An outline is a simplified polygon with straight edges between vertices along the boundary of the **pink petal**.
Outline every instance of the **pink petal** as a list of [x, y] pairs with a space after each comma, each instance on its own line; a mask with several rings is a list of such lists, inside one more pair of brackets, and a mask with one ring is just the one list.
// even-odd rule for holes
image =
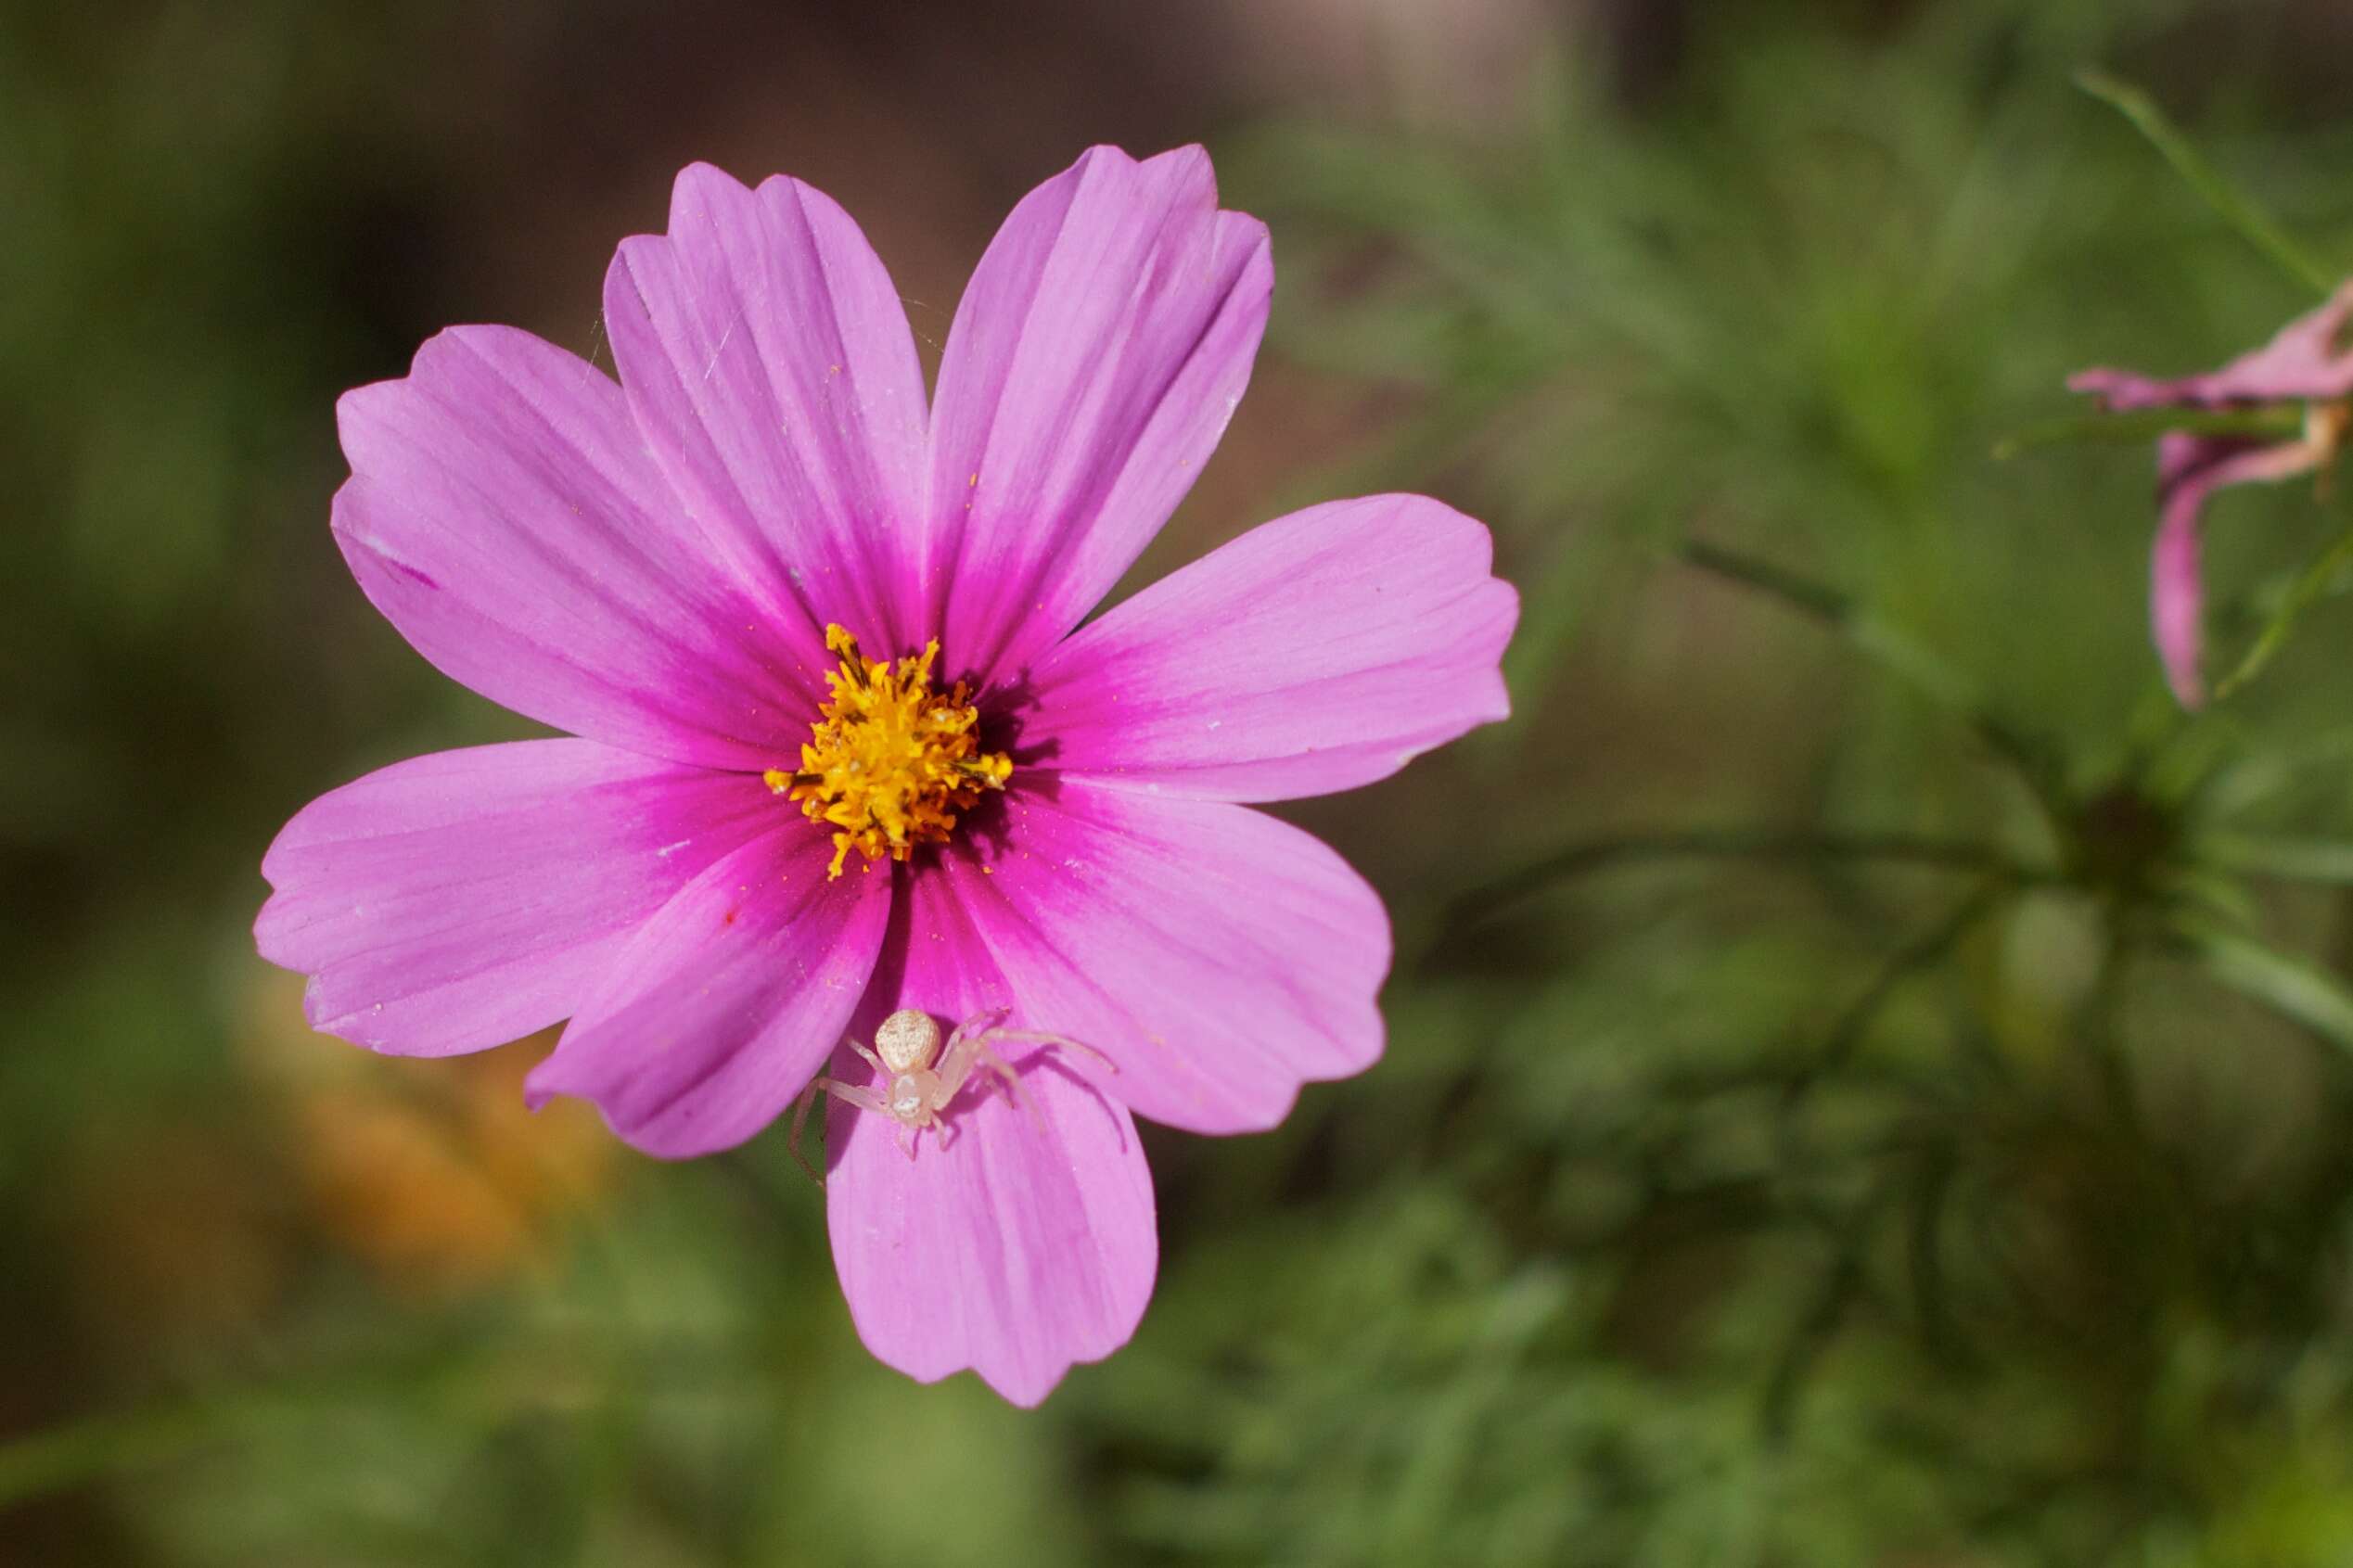
[[1119, 1068], [1105, 1085], [1142, 1116], [1211, 1134], [1263, 1129], [1282, 1121], [1303, 1081], [1341, 1077], [1364, 1069], [1380, 1054], [1384, 1027], [1375, 1001], [1391, 955], [1388, 920], [1376, 894], [1329, 848], [1299, 829], [1238, 805], [1150, 796], [1067, 775], [1024, 784], [1018, 772], [995, 832], [984, 818], [940, 853], [936, 873], [951, 882], [1023, 1020], [1095, 1046]]
[[1214, 448], [1246, 387], [1266, 318], [1272, 273], [1265, 227], [1247, 215], [1220, 211], [1207, 154], [1191, 147], [1138, 163], [1115, 148], [1098, 147], [1023, 198], [994, 238], [962, 299], [943, 355], [934, 421], [927, 585], [953, 672], [1009, 681], [1090, 611], [1165, 522]]
[[2353, 282], [2347, 283], [2322, 306], [2289, 323], [2265, 346], [2231, 362], [2219, 371], [2166, 381], [2110, 368], [2089, 369], [2069, 377], [2071, 390], [2099, 395], [2106, 408], [2118, 412], [2157, 406], [2218, 407], [2256, 403], [2333, 400], [2353, 395], [2353, 345], [2343, 341], [2348, 318], [2353, 316]]
[[338, 406], [342, 441], [353, 473], [334, 500], [333, 527], [351, 567], [372, 602], [437, 669], [516, 712], [609, 744], [703, 766], [760, 769], [797, 751], [811, 705], [798, 678], [761, 657], [747, 628], [762, 618], [684, 515], [648, 459], [617, 386], [587, 363], [525, 333], [493, 326], [445, 331], [420, 349], [408, 377], [352, 390]]
[[530, 741], [443, 753], [398, 763], [323, 796], [295, 816], [270, 848], [262, 868], [275, 890], [255, 924], [261, 954], [275, 963], [313, 975], [305, 1010], [313, 1026], [392, 1054], [441, 1055], [492, 1047], [561, 1020], [592, 992], [632, 930], [707, 866], [775, 822], [777, 806], [760, 781], [672, 765], [580, 740]]
[[556, 1049], [526, 1080], [534, 1106], [559, 1093], [592, 1100], [617, 1133], [647, 1154], [674, 1158], [705, 1154], [741, 1143], [773, 1121], [816, 1073], [841, 1039], [877, 955], [890, 902], [890, 875], [853, 870], [828, 880], [829, 836], [796, 817], [710, 867], [646, 922], [610, 962], [605, 980], [568, 1026]]
[[840, 620], [878, 654], [909, 652], [932, 629], [910, 613], [917, 589], [912, 534], [920, 515], [927, 417], [921, 369], [896, 288], [854, 222], [822, 192], [780, 175], [751, 191], [710, 165], [693, 164], [677, 176], [667, 236], [632, 237], [620, 246], [605, 282], [607, 325], [632, 411], [687, 511], [702, 522], [735, 569], [805, 624], [795, 644], [810, 651], [812, 691], [822, 669], [823, 626]]
[[1017, 746], [1042, 767], [1182, 794], [1233, 800], [1274, 800], [1348, 789], [1388, 775], [1419, 754], [1509, 712], [1498, 662], [1517, 618], [1516, 593], [1490, 575], [1491, 542], [1484, 526], [1427, 497], [1389, 495], [1322, 504], [1262, 526], [1129, 599], [1048, 654], [1037, 668], [1035, 708], [1024, 717]]
[[[889, 1119], [829, 1099], [827, 1208], [836, 1266], [860, 1336], [876, 1358], [927, 1383], [969, 1367], [1013, 1403], [1037, 1405], [1074, 1363], [1101, 1359], [1129, 1341], [1149, 1299], [1157, 1264], [1157, 1230], [1151, 1179], [1132, 1119], [1118, 1101], [1088, 1082], [1093, 1064], [1047, 1046], [1006, 1044], [1001, 1054], [1017, 1072], [1033, 1114], [981, 1075], [951, 1105], [944, 1128], [921, 1134], [909, 1159]], [[1015, 1000], [945, 881], [927, 873], [910, 878], [859, 1026], [863, 1039], [880, 1018], [900, 1005], [924, 1008], [949, 1028], [983, 1008]], [[849, 1049], [837, 1053], [833, 1074], [857, 1085], [876, 1085], [878, 1077]], [[1009, 1026], [1041, 1028], [1044, 1020], [1017, 1010]]]
[[2203, 707], [2207, 695], [2201, 674], [2203, 595], [2201, 562], [2202, 510], [2214, 491], [2239, 483], [2273, 482], [2312, 471], [2325, 460], [2324, 452], [2300, 441], [2265, 445], [2236, 438], [2199, 438], [2175, 431], [2159, 439], [2161, 522], [2152, 551], [2151, 613], [2154, 639], [2176, 699], [2187, 709]]

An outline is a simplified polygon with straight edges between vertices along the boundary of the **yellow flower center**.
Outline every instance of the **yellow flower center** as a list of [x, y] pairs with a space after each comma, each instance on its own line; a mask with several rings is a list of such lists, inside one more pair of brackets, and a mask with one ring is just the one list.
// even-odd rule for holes
[[932, 689], [930, 674], [940, 646], [934, 638], [921, 654], [892, 662], [864, 658], [854, 637], [839, 625], [827, 626], [826, 647], [840, 657], [839, 669], [826, 675], [832, 696], [822, 706], [798, 771], [769, 770], [763, 777], [774, 792], [799, 801], [808, 819], [835, 826], [829, 877], [839, 877], [852, 848], [872, 860], [907, 860], [915, 845], [946, 843], [960, 813], [978, 804], [983, 790], [1003, 790], [1013, 768], [1007, 754], [979, 752], [978, 716], [965, 682], [942, 693]]

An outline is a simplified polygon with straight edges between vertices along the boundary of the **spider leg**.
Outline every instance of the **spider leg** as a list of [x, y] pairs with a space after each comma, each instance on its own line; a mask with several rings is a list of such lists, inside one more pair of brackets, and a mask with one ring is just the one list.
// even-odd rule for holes
[[1107, 1071], [1117, 1073], [1117, 1064], [1096, 1048], [1067, 1036], [1039, 1031], [998, 1028], [991, 1030], [982, 1038], [988, 1039], [1022, 1041], [1044, 1044], [1082, 1054]]
[[1011, 1099], [1026, 1113], [1036, 1130], [1042, 1134], [1045, 1130], [1044, 1123], [1034, 1101], [1021, 1082], [1018, 1074], [985, 1042], [991, 1038], [1004, 1038], [1003, 1031], [991, 1031], [986, 1035], [976, 1037], [969, 1042], [972, 1053], [979, 1062], [1001, 1078]]
[[969, 1043], [979, 1032], [978, 1026], [1005, 1015], [1009, 1009], [1001, 1006], [984, 1009], [972, 1014], [955, 1026], [944, 1041], [935, 1070], [941, 1075], [943, 1089], [942, 1103], [952, 1098], [971, 1068]]
[[838, 1099], [858, 1109], [890, 1117], [890, 1111], [885, 1101], [871, 1090], [827, 1077], [820, 1077], [815, 1084]]
[[809, 1110], [822, 1090], [858, 1109], [889, 1116], [889, 1107], [881, 1099], [867, 1090], [821, 1076], [812, 1081], [798, 1101], [788, 1138], [788, 1151], [804, 1170], [821, 1188], [824, 1184], [823, 1177], [812, 1167], [799, 1147]]
[[1008, 1015], [1011, 1010], [1008, 1006], [997, 1005], [984, 1008], [975, 1013], [957, 1025], [951, 1039], [973, 1035], [982, 1032], [977, 1026], [991, 1023]]
[[976, 1067], [985, 1064], [1011, 1081], [1013, 1075], [1004, 1063], [989, 1047], [988, 1041], [1004, 1037], [1004, 1031], [993, 1030], [967, 1035], [961, 1025], [948, 1050], [943, 1052], [937, 1070], [940, 1085], [935, 1103], [941, 1108], [952, 1103], [965, 1086]]
[[813, 1079], [797, 1100], [788, 1137], [788, 1152], [812, 1181], [822, 1189], [824, 1184], [823, 1178], [801, 1151], [800, 1143], [808, 1113], [820, 1092], [821, 1079]]
[[887, 1078], [890, 1076], [889, 1070], [878, 1055], [851, 1037], [845, 1037], [848, 1043], [858, 1055]]
[[965, 1034], [965, 1026], [960, 1025], [951, 1036], [935, 1069], [939, 1079], [936, 1103], [942, 1107], [953, 1102], [963, 1088], [974, 1068], [978, 1036]]
[[937, 1148], [944, 1152], [960, 1134], [950, 1123], [933, 1112], [927, 1112], [920, 1129], [929, 1129]]

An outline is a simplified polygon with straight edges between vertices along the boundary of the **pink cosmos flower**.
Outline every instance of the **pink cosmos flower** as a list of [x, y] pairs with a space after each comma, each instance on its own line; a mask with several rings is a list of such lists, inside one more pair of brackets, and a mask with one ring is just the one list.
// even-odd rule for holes
[[679, 175], [666, 235], [624, 240], [607, 276], [604, 310], [620, 384], [564, 351], [509, 328], [454, 327], [424, 345], [407, 377], [351, 391], [338, 411], [352, 475], [333, 504], [334, 534], [368, 599], [440, 669], [497, 703], [573, 735], [436, 754], [390, 767], [313, 801], [270, 848], [262, 954], [308, 975], [312, 1025], [381, 1052], [427, 1056], [475, 1051], [570, 1019], [528, 1093], [585, 1097], [638, 1149], [677, 1158], [733, 1146], [770, 1125], [821, 1072], [850, 1088], [881, 1083], [850, 1043], [903, 1007], [950, 1026], [984, 1011], [1087, 1042], [1117, 1069], [1043, 1045], [1004, 1052], [1029, 1107], [976, 1081], [905, 1156], [891, 1119], [828, 1100], [826, 1207], [837, 1266], [859, 1332], [879, 1358], [926, 1382], [967, 1367], [1024, 1405], [1130, 1337], [1157, 1266], [1153, 1192], [1130, 1114], [1208, 1134], [1273, 1127], [1305, 1082], [1355, 1074], [1378, 1056], [1389, 930], [1376, 894], [1318, 840], [1245, 805], [1350, 788], [1508, 710], [1498, 663], [1517, 615], [1482, 526], [1429, 498], [1394, 494], [1322, 504], [1265, 525], [1081, 626], [1185, 494], [1242, 396], [1266, 318], [1272, 274], [1264, 226], [1218, 207], [1208, 159], [1196, 147], [1141, 161], [1098, 147], [1022, 200], [987, 249], [958, 309], [929, 399], [897, 291], [854, 223], [822, 193], [782, 176], [751, 190], [704, 165]]
[[2353, 388], [2353, 346], [2343, 341], [2348, 318], [2353, 316], [2353, 283], [2347, 283], [2323, 306], [2288, 324], [2266, 345], [2211, 373], [2165, 382], [2107, 368], [2085, 370], [2069, 378], [2069, 389], [2096, 395], [2114, 413], [2161, 407], [2228, 409], [2301, 403], [2306, 411], [2301, 432], [2294, 439], [2271, 441], [2246, 436], [2168, 432], [2158, 440], [2160, 523], [2152, 555], [2151, 610], [2154, 637], [2171, 687], [2183, 708], [2200, 708], [2207, 695], [2201, 670], [2203, 605], [2200, 528], [2203, 507], [2214, 491], [2241, 483], [2274, 482], [2323, 469], [2333, 461], [2346, 430]]

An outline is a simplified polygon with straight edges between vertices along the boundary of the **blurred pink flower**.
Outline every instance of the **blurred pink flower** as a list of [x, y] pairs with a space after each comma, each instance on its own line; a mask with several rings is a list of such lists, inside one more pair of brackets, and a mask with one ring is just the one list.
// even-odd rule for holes
[[2273, 482], [2322, 469], [2334, 459], [2346, 428], [2353, 389], [2353, 347], [2344, 340], [2348, 316], [2353, 316], [2353, 283], [2347, 283], [2323, 306], [2288, 324], [2268, 344], [2211, 373], [2165, 382], [2112, 369], [2089, 369], [2069, 378], [2069, 389], [2096, 395], [2112, 413], [2167, 407], [2215, 410], [2301, 402], [2306, 414], [2298, 436], [2275, 442], [2250, 436], [2168, 432], [2158, 440], [2160, 524], [2151, 556], [2151, 614], [2154, 637], [2172, 689], [2183, 707], [2199, 708], [2207, 696], [2201, 671], [2203, 598], [2200, 534], [2202, 510], [2214, 491], [2241, 483]]
[[1378, 1056], [1390, 933], [1376, 894], [1318, 840], [1244, 805], [1362, 785], [1508, 708], [1498, 663], [1517, 615], [1481, 525], [1428, 498], [1396, 494], [1316, 505], [1260, 528], [1080, 627], [1185, 494], [1243, 394], [1266, 317], [1272, 272], [1264, 225], [1218, 207], [1208, 157], [1192, 147], [1141, 162], [1097, 147], [1015, 208], [966, 288], [929, 399], [897, 292], [855, 223], [825, 195], [782, 176], [751, 190], [705, 165], [680, 174], [667, 235], [624, 240], [607, 274], [604, 307], [621, 382], [518, 330], [454, 327], [425, 345], [406, 378], [353, 390], [339, 410], [352, 477], [335, 499], [334, 533], [370, 601], [441, 671], [518, 712], [577, 735], [419, 757], [333, 791], [298, 813], [267, 852], [262, 953], [311, 977], [305, 1010], [314, 1026], [393, 1054], [469, 1052], [570, 1018], [528, 1092], [586, 1097], [637, 1148], [677, 1158], [733, 1146], [768, 1126], [821, 1070], [853, 1086], [878, 1081], [844, 1042], [903, 1006], [952, 1024], [989, 1008], [1099, 1048], [1119, 1071], [1042, 1047], [1008, 1052], [1037, 1115], [975, 1086], [908, 1160], [889, 1120], [828, 1102], [828, 1226], [852, 1318], [875, 1355], [924, 1381], [966, 1367], [1025, 1405], [1132, 1334], [1157, 1267], [1153, 1193], [1130, 1113], [1209, 1134], [1273, 1127], [1304, 1082], [1357, 1073]]

